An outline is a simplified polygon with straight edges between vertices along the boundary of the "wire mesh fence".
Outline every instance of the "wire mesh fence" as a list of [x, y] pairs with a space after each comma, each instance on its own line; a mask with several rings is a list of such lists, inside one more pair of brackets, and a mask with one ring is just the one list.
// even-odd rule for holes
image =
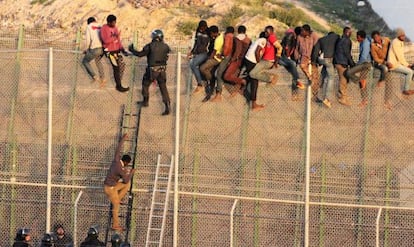
[[[251, 112], [242, 96], [231, 97], [229, 91], [224, 90], [222, 103], [202, 102], [203, 94], [192, 94], [193, 83], [187, 60], [177, 65], [177, 52], [186, 50], [188, 43], [174, 41], [167, 71], [167, 83], [174, 110], [177, 102], [176, 91], [180, 88], [180, 115], [160, 116], [163, 108], [159, 91], [155, 83], [150, 89], [150, 106], [142, 111], [133, 192], [135, 197], [129, 240], [133, 246], [144, 246], [157, 154], [161, 154], [166, 164], [175, 149], [175, 127], [180, 129], [178, 188], [178, 246], [302, 246], [305, 241], [305, 177], [306, 148], [310, 148], [310, 183], [309, 246], [390, 246], [410, 246], [413, 241], [413, 162], [414, 134], [412, 129], [414, 100], [401, 94], [403, 77], [393, 72], [387, 80], [392, 92], [392, 111], [384, 107], [384, 87], [377, 87], [377, 70], [371, 70], [368, 86], [369, 104], [363, 108], [356, 106], [360, 99], [359, 87], [355, 84], [347, 84], [354, 105], [347, 107], [333, 101], [333, 107], [329, 109], [315, 102], [311, 103], [311, 139], [309, 147], [306, 141], [306, 101], [291, 101], [290, 77], [282, 67], [274, 71], [280, 76], [276, 86], [260, 84], [258, 100], [267, 106], [260, 112]], [[103, 180], [111, 163], [120, 133], [120, 125], [123, 104], [132, 108], [141, 98], [141, 79], [146, 67], [144, 60], [132, 57], [124, 59], [127, 64], [123, 82], [132, 89], [127, 93], [116, 92], [109, 62], [104, 59], [107, 84], [102, 88], [91, 80], [84, 70], [79, 45], [82, 41], [79, 34], [68, 37], [53, 36], [36, 31], [27, 30], [2, 35], [0, 98], [2, 104], [0, 118], [0, 170], [1, 174], [0, 246], [10, 246], [18, 227], [32, 228], [33, 243], [36, 247], [47, 227], [48, 186], [51, 186], [51, 225], [62, 223], [79, 244], [85, 237], [89, 226], [99, 225], [101, 239], [107, 226], [109, 203], [103, 192]], [[173, 246], [173, 200], [171, 200], [163, 246]], [[48, 180], [49, 150], [51, 154], [52, 177]], [[180, 87], [176, 85], [178, 66], [182, 69]], [[125, 45], [131, 42], [143, 44], [145, 40], [132, 38], [125, 41]], [[51, 150], [48, 149], [50, 128], [52, 128]], [[81, 190], [83, 193], [77, 205], [74, 204]], [[175, 125], [175, 117], [179, 118], [180, 127]], [[52, 125], [47, 124], [51, 115]]]

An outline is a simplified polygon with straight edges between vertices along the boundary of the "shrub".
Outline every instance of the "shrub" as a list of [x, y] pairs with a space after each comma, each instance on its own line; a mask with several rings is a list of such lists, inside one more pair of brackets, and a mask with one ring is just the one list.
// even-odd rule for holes
[[276, 19], [284, 23], [289, 26], [294, 27], [292, 26], [297, 26], [305, 15], [300, 9], [296, 8], [289, 9], [291, 10], [280, 9], [272, 11], [269, 12], [269, 18]]
[[244, 13], [243, 9], [237, 6], [234, 6], [226, 13], [225, 14], [221, 20], [220, 25], [223, 27], [231, 26], [235, 26], [237, 24], [237, 20], [236, 19], [242, 16]]
[[196, 30], [198, 23], [194, 21], [181, 21], [183, 22], [179, 22], [177, 26], [177, 30], [185, 35], [190, 35]]

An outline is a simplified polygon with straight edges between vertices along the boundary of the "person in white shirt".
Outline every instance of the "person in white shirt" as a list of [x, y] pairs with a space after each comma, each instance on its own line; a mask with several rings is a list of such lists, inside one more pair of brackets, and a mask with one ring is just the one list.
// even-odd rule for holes
[[[249, 103], [249, 105], [251, 101], [251, 110], [256, 111], [262, 110], [265, 105], [256, 103], [257, 95], [258, 84], [258, 80], [248, 75], [254, 69], [256, 65], [260, 60], [263, 55], [265, 47], [267, 43], [267, 40], [265, 36], [265, 32], [261, 32], [258, 39], [253, 42], [246, 53], [245, 57], [244, 64], [246, 68], [245, 72], [248, 76], [246, 78], [246, 83], [247, 81], [246, 87], [244, 91], [244, 96]], [[248, 90], [250, 87], [250, 91]]]
[[410, 85], [414, 82], [412, 81], [413, 75], [413, 71], [411, 68], [412, 65], [407, 62], [404, 55], [404, 49], [405, 33], [403, 29], [397, 27], [396, 32], [397, 37], [392, 41], [389, 52], [388, 57], [388, 66], [390, 67], [390, 71], [393, 71], [401, 73], [405, 75], [405, 81], [404, 88], [402, 93], [405, 95], [410, 95], [414, 94], [414, 90], [410, 90]]
[[[100, 37], [100, 31], [101, 27], [96, 21], [95, 17], [89, 17], [87, 20], [86, 39], [85, 37], [86, 43], [86, 49], [84, 52], [85, 55], [82, 62], [88, 74], [92, 77], [95, 82], [99, 82], [101, 87], [105, 86], [104, 71], [103, 66], [101, 60], [103, 56], [103, 52], [102, 43]], [[94, 59], [98, 70], [99, 76], [97, 76], [95, 72], [90, 63]]]

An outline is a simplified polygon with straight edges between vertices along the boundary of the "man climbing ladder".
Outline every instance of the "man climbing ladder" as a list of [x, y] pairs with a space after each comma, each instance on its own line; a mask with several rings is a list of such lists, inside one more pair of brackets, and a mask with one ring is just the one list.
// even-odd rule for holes
[[108, 198], [112, 204], [112, 230], [123, 232], [121, 231], [126, 230], [120, 225], [119, 216], [119, 212], [120, 204], [123, 198], [127, 193], [130, 188], [130, 182], [135, 170], [127, 167], [131, 161], [131, 157], [127, 154], [126, 154], [121, 157], [121, 151], [124, 143], [127, 138], [127, 134], [124, 134], [121, 140], [118, 145], [112, 165], [110, 167], [107, 175], [104, 182], [104, 191]]

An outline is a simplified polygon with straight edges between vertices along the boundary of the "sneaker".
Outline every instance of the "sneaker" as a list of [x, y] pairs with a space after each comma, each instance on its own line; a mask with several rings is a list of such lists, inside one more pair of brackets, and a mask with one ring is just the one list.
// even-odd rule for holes
[[211, 94], [207, 94], [203, 100], [202, 101], [203, 103], [209, 101], [211, 97]]
[[127, 92], [129, 89], [129, 87], [125, 88], [121, 86], [120, 87], [116, 87], [116, 91], [117, 90], [120, 92]]
[[323, 103], [324, 100], [323, 100], [316, 96], [313, 97], [314, 102], [319, 103]]
[[296, 84], [297, 88], [301, 89], [305, 89], [305, 85], [299, 81], [298, 80]]
[[338, 101], [340, 104], [347, 106], [351, 106], [352, 105], [347, 98], [339, 98]]
[[331, 108], [332, 106], [331, 102], [327, 99], [324, 99], [322, 102], [326, 107]]

